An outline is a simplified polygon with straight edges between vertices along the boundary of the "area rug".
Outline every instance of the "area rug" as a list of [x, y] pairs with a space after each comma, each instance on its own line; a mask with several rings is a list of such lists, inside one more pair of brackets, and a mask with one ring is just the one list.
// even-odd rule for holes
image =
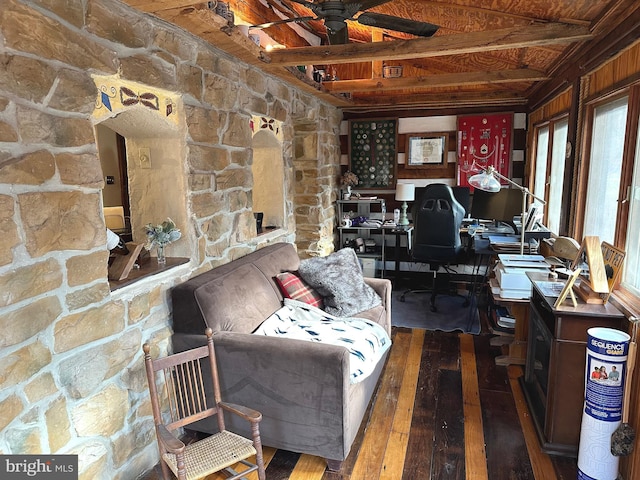
[[406, 294], [404, 303], [399, 299], [404, 290], [393, 290], [392, 295], [392, 326], [451, 332], [456, 331], [478, 335], [481, 331], [481, 327], [477, 304], [475, 295], [472, 297], [469, 306], [463, 307], [464, 298], [442, 294], [437, 296], [436, 300], [437, 312], [431, 312], [430, 307], [430, 293], [410, 293]]

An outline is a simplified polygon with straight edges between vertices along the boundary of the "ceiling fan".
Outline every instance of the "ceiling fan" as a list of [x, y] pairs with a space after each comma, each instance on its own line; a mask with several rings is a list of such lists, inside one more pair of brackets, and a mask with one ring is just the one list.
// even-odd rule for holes
[[[346, 20], [356, 21], [363, 25], [386, 29], [427, 37], [431, 36], [438, 30], [438, 26], [430, 23], [411, 20], [399, 17], [364, 11], [386, 3], [392, 0], [330, 0], [322, 1], [290, 0], [311, 10], [315, 16], [309, 16], [295, 17], [253, 26], [251, 28], [267, 28], [274, 25], [293, 22], [297, 23], [318, 20], [323, 20], [326, 28], [329, 44], [345, 44], [349, 42]], [[363, 12], [356, 17], [357, 12]]]

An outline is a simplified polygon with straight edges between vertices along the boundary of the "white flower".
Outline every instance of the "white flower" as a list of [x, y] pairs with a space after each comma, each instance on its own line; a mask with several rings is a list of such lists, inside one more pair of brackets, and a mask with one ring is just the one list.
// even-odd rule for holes
[[146, 250], [150, 250], [157, 245], [166, 245], [175, 241], [182, 237], [179, 229], [177, 229], [175, 224], [169, 217], [161, 224], [157, 225], [147, 224], [145, 228], [147, 239], [145, 246]]

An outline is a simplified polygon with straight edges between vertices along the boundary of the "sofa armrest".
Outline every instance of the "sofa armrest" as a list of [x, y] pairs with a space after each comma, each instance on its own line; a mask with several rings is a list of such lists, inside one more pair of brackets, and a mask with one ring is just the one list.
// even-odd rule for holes
[[364, 282], [371, 286], [382, 299], [382, 306], [384, 307], [386, 314], [386, 322], [385, 327], [388, 333], [391, 331], [391, 306], [392, 284], [390, 280], [382, 278], [364, 277]]

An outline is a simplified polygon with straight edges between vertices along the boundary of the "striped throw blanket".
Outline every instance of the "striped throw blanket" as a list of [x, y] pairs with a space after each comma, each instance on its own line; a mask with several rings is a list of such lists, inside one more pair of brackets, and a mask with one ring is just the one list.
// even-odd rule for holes
[[253, 334], [272, 336], [332, 344], [345, 347], [350, 352], [350, 383], [357, 383], [367, 377], [374, 369], [380, 359], [391, 346], [391, 340], [383, 327], [375, 322], [361, 318], [335, 317], [319, 309], [302, 302], [290, 299], [284, 299], [284, 306], [268, 318], [255, 330]]

